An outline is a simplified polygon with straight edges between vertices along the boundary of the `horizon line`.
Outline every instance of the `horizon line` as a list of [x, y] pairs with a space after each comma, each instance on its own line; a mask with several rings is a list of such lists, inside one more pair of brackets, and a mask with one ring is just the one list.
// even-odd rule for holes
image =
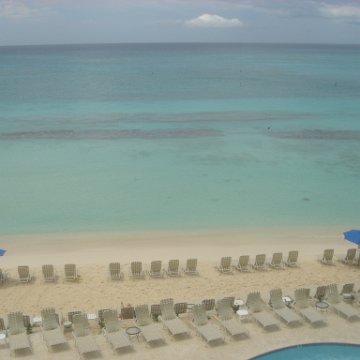
[[242, 42], [224, 42], [202, 41], [180, 41], [170, 42], [166, 41], [148, 42], [138, 42], [95, 42], [73, 43], [44, 43], [22, 44], [12, 44], [4, 45], [0, 44], [0, 48], [9, 47], [24, 47], [47, 46], [82, 46], [86, 45], [88, 46], [111, 45], [182, 45], [232, 45], [283, 45], [322, 46], [360, 46], [360, 43], [339, 43], [313, 42], [309, 43], [305, 42]]

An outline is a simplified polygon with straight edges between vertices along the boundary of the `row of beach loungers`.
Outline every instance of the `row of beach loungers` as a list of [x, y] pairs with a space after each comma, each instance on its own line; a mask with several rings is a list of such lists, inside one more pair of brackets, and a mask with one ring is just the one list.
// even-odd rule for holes
[[271, 261], [268, 264], [266, 261], [266, 254], [260, 254], [256, 255], [254, 263], [250, 265], [250, 256], [246, 255], [241, 255], [236, 265], [232, 265], [232, 257], [229, 256], [220, 258], [220, 264], [217, 268], [219, 272], [224, 273], [233, 273], [234, 268], [235, 269], [241, 272], [247, 272], [252, 269], [257, 270], [265, 270], [269, 267], [277, 269], [284, 269], [285, 265], [289, 267], [294, 267], [298, 266], [298, 256], [299, 254], [297, 250], [290, 251], [286, 260], [284, 263], [283, 257], [283, 253], [279, 252], [273, 254]]
[[[131, 262], [129, 276], [132, 278], [144, 278], [148, 275], [155, 278], [160, 278], [166, 275], [170, 277], [179, 276], [183, 273], [187, 275], [199, 275], [197, 268], [197, 258], [192, 258], [186, 260], [186, 266], [182, 269], [180, 269], [180, 260], [169, 260], [167, 270], [163, 269], [161, 260], [152, 261], [150, 271], [144, 271], [142, 262], [138, 261]], [[76, 264], [64, 264], [64, 275], [66, 281], [76, 281], [81, 278], [77, 269]], [[111, 280], [121, 280], [125, 278], [119, 262], [113, 262], [109, 264], [109, 272]], [[54, 266], [51, 264], [42, 265], [42, 272], [45, 282], [54, 282], [57, 278]], [[23, 265], [25, 266], [18, 266], [19, 281], [26, 283], [31, 282], [32, 278], [29, 266]], [[7, 281], [7, 274], [0, 269], [0, 283]]]
[[[289, 251], [286, 261], [284, 260], [282, 252], [273, 253], [271, 260], [267, 263], [266, 258], [266, 254], [260, 254], [256, 255], [254, 263], [250, 264], [250, 256], [246, 255], [240, 256], [236, 265], [232, 264], [232, 257], [222, 257], [217, 268], [219, 272], [224, 273], [232, 274], [234, 269], [243, 272], [248, 272], [252, 270], [267, 270], [268, 268], [279, 269], [283, 269], [286, 267], [297, 267], [299, 254], [297, 250]], [[143, 268], [143, 263], [140, 261], [133, 261], [130, 266], [129, 277], [135, 279], [145, 278], [147, 276], [154, 278], [162, 278], [166, 276], [173, 277], [182, 275], [182, 273], [189, 275], [199, 275], [197, 268], [198, 259], [194, 258], [187, 259], [185, 267], [181, 270], [180, 263], [178, 259], [169, 260], [167, 270], [163, 268], [161, 260], [156, 260], [151, 262], [150, 268], [147, 272]], [[339, 260], [348, 265], [360, 265], [360, 255], [357, 259], [357, 248], [352, 248], [347, 251], [345, 256], [339, 257]], [[65, 264], [64, 269], [65, 281], [75, 281], [81, 279], [75, 264]], [[124, 275], [119, 262], [113, 262], [109, 264], [109, 272], [111, 280], [124, 280]], [[45, 281], [50, 282], [55, 281], [57, 277], [55, 271], [54, 266], [50, 264], [42, 265], [42, 272]], [[29, 282], [33, 279], [30, 272], [29, 266], [18, 266], [18, 273], [20, 282]], [[322, 256], [318, 259], [324, 264], [329, 265], [334, 265], [334, 249], [325, 249]], [[7, 274], [0, 269], [0, 284], [7, 280]]]
[[[237, 264], [233, 266], [232, 257], [229, 256], [221, 258], [220, 265], [216, 268], [222, 273], [228, 273], [232, 274], [234, 269], [235, 269], [241, 272], [248, 272], [252, 270], [267, 270], [268, 268], [279, 269], [283, 269], [286, 267], [298, 267], [298, 260], [299, 252], [296, 250], [289, 251], [286, 261], [284, 260], [283, 253], [279, 252], [273, 253], [271, 259], [268, 263], [266, 259], [266, 254], [257, 254], [253, 264], [250, 263], [250, 256], [246, 255], [241, 255], [238, 260]], [[357, 253], [357, 248], [352, 248], [347, 250], [346, 256], [340, 256], [338, 260], [348, 265], [360, 265], [360, 256], [356, 257]], [[325, 249], [319, 259], [324, 265], [335, 265], [334, 256], [334, 249]]]
[[[99, 309], [97, 318], [107, 341], [115, 351], [133, 349], [133, 344], [129, 335], [141, 336], [149, 344], [166, 344], [166, 339], [158, 322], [162, 323], [164, 329], [173, 337], [184, 336], [190, 337], [193, 328], [207, 343], [221, 343], [225, 342], [227, 332], [234, 340], [250, 337], [243, 315], [247, 315], [246, 320], [253, 320], [265, 330], [280, 330], [280, 321], [289, 327], [304, 326], [304, 320], [315, 327], [326, 326], [327, 322], [326, 318], [320, 310], [326, 308], [318, 304], [323, 304], [348, 321], [355, 321], [360, 320], [360, 313], [359, 309], [343, 301], [351, 295], [353, 300], [357, 295], [354, 290], [354, 284], [345, 284], [340, 294], [336, 283], [325, 286], [319, 286], [312, 298], [309, 289], [305, 288], [296, 289], [292, 298], [284, 297], [281, 289], [274, 289], [270, 291], [268, 303], [262, 299], [260, 292], [252, 292], [247, 295], [246, 303], [233, 297], [228, 297], [217, 300], [213, 299], [206, 299], [197, 304], [175, 303], [173, 299], [164, 299], [149, 308], [147, 304], [123, 307], [120, 314], [114, 309]], [[68, 320], [64, 322], [60, 315], [52, 308], [48, 308], [41, 311], [41, 329], [44, 341], [49, 350], [59, 346], [64, 346], [68, 349], [68, 342], [64, 335], [64, 331], [71, 328], [75, 345], [80, 355], [101, 351], [91, 328], [88, 315], [81, 311], [73, 311], [68, 314]], [[29, 316], [25, 316], [20, 312], [7, 314], [7, 327], [0, 317], [0, 333], [5, 333], [11, 352], [15, 353], [19, 350], [31, 350], [31, 344], [27, 330], [29, 323]], [[130, 319], [132, 323], [126, 322], [126, 329], [124, 322]], [[136, 330], [133, 334], [129, 329]]]
[[[358, 248], [349, 248], [345, 256], [341, 256], [337, 259], [347, 265], [351, 265], [360, 266], [360, 255], [357, 256], [358, 252]], [[334, 249], [325, 249], [321, 258], [320, 259], [321, 262], [326, 265], [335, 265], [334, 253]]]

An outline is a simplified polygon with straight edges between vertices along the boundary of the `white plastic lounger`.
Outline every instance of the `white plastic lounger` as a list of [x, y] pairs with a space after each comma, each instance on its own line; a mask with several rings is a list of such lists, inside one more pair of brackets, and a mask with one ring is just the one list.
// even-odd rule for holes
[[217, 268], [220, 273], [229, 274], [233, 274], [232, 265], [231, 266], [232, 258], [233, 257], [222, 257], [220, 261], [220, 266], [218, 267]]
[[218, 317], [218, 319], [221, 324], [230, 335], [234, 337], [240, 336], [249, 334], [244, 326], [242, 325], [241, 321], [235, 318], [235, 315], [230, 302], [228, 299], [221, 299], [216, 302], [216, 306]]
[[15, 353], [16, 351], [21, 350], [27, 349], [31, 350], [30, 342], [27, 334], [26, 333], [26, 329], [24, 325], [23, 314], [20, 312], [17, 312], [8, 314], [8, 321], [9, 331], [8, 329], [9, 343], [11, 352]]
[[2, 284], [6, 282], [7, 280], [7, 273], [0, 268], [0, 284]]
[[356, 257], [357, 249], [355, 248], [351, 248], [347, 250], [347, 254], [346, 255], [343, 259], [342, 262], [348, 265], [356, 265], [357, 263]]
[[42, 270], [45, 282], [54, 282], [56, 279], [53, 265], [49, 264], [44, 264], [46, 265], [42, 265]]
[[115, 351], [116, 350], [129, 349], [133, 347], [133, 345], [129, 339], [125, 332], [121, 327], [121, 323], [118, 317], [118, 312], [115, 310], [108, 309], [104, 310], [102, 315], [104, 320], [105, 325], [103, 331], [106, 339]]
[[197, 264], [198, 260], [195, 258], [189, 258], [191, 259], [187, 259], [186, 266], [185, 270], [184, 268], [184, 273], [187, 275], [199, 275], [199, 273], [197, 270]]
[[18, 266], [18, 270], [19, 278], [20, 282], [30, 282], [32, 278], [30, 274], [29, 266], [25, 266], [27, 265], [23, 266]]
[[293, 311], [291, 310], [283, 303], [282, 298], [283, 297], [281, 289], [274, 289], [270, 291], [270, 304], [275, 314], [281, 318], [288, 326], [293, 326], [300, 325], [301, 323], [301, 317]]
[[167, 274], [169, 276], [181, 276], [181, 273], [179, 271], [179, 260], [177, 259], [172, 259], [174, 260], [169, 260]]
[[165, 273], [165, 272], [162, 268], [162, 261], [160, 260], [156, 260], [151, 262], [151, 268], [149, 272], [149, 276], [151, 277], [158, 278], [163, 278]]
[[290, 252], [289, 250], [288, 258], [286, 262], [284, 263], [289, 267], [297, 267], [298, 265], [298, 254], [299, 254], [298, 250], [291, 250]]
[[224, 337], [220, 330], [214, 325], [208, 323], [208, 318], [203, 304], [198, 304], [193, 307], [194, 324], [195, 323], [198, 332], [208, 343], [213, 342], [224, 341]]
[[78, 314], [73, 316], [73, 323], [74, 327], [73, 334], [75, 340], [75, 344], [81, 356], [82, 355], [101, 351], [94, 337], [91, 335], [87, 318], [85, 314]]
[[295, 297], [295, 304], [301, 316], [306, 320], [313, 326], [317, 326], [326, 325], [326, 323], [325, 319], [318, 311], [311, 307], [309, 307], [309, 299], [308, 295], [309, 293], [309, 289], [301, 288], [300, 289], [296, 289], [294, 293]]
[[249, 264], [249, 258], [251, 258], [247, 255], [241, 255], [239, 258], [238, 264], [236, 265], [236, 269], [241, 272], [248, 272], [250, 271]]
[[271, 262], [270, 261], [269, 266], [275, 269], [284, 269], [283, 256], [284, 255], [280, 252], [276, 252], [278, 253], [274, 253]]
[[121, 270], [121, 266], [119, 262], [113, 262], [109, 264], [109, 266], [110, 278], [113, 280], [123, 280], [124, 276], [123, 272]]
[[147, 343], [159, 342], [160, 341], [165, 342], [164, 338], [161, 334], [160, 330], [156, 324], [154, 324], [151, 318], [148, 305], [144, 304], [145, 305], [139, 305], [135, 307], [136, 322], [141, 330], [141, 332]]
[[174, 308], [174, 303], [173, 299], [164, 299], [160, 301], [161, 314], [160, 318], [164, 325], [173, 336], [188, 334], [191, 333], [189, 329], [176, 315]]
[[262, 270], [262, 271], [266, 270], [266, 265], [265, 263], [266, 259], [266, 255], [264, 254], [257, 254], [255, 260], [253, 267], [256, 270]]
[[333, 257], [334, 255], [334, 249], [325, 249], [322, 257], [321, 262], [326, 265], [334, 265]]
[[335, 312], [349, 321], [356, 321], [360, 320], [360, 312], [350, 305], [345, 303], [342, 301], [342, 297], [339, 293], [336, 284], [332, 284], [327, 286], [327, 300], [331, 305]]
[[42, 323], [42, 331], [44, 340], [49, 350], [50, 350], [52, 346], [56, 346], [68, 343], [67, 342], [62, 331], [58, 322], [58, 318], [54, 308], [46, 308], [41, 311]]
[[146, 275], [142, 268], [142, 262], [138, 261], [135, 261], [131, 263], [130, 274], [128, 275], [134, 279], [144, 279]]
[[258, 323], [266, 330], [279, 329], [279, 322], [275, 319], [273, 315], [268, 313], [264, 311], [266, 305], [262, 299], [259, 292], [252, 292], [248, 294], [246, 305], [249, 306], [248, 307], [251, 314]]
[[65, 279], [68, 281], [74, 281], [78, 280], [78, 276], [76, 266], [75, 264], [65, 264], [64, 267]]

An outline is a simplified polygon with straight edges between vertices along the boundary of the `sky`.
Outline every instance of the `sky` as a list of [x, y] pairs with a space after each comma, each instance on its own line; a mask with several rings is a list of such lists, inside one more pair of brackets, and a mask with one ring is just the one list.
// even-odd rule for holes
[[0, 0], [0, 45], [61, 44], [86, 43], [180, 42], [229, 42], [260, 43], [311, 43], [360, 44], [360, 0]]

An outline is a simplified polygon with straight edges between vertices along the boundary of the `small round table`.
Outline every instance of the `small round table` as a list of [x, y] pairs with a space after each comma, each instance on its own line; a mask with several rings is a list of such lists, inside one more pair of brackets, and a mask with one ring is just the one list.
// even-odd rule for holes
[[34, 318], [33, 316], [32, 322], [33, 326], [40, 326], [42, 323], [42, 317], [40, 316], [35, 316]]
[[236, 313], [240, 318], [241, 319], [247, 319], [248, 321], [249, 317], [249, 313], [247, 309], [242, 308], [242, 310], [240, 307], [240, 309], [236, 311]]
[[316, 308], [320, 311], [327, 311], [328, 307], [329, 309], [329, 305], [328, 303], [324, 301], [319, 301], [321, 302], [318, 302], [315, 304]]
[[287, 296], [283, 296], [282, 299], [283, 303], [287, 306], [290, 307], [292, 305], [294, 301], [291, 297]]
[[87, 319], [90, 320], [96, 320], [97, 319], [97, 315], [95, 314], [87, 314]]
[[234, 305], [241, 307], [245, 305], [244, 301], [240, 299], [236, 299], [235, 301], [234, 299]]
[[140, 328], [135, 326], [130, 326], [132, 327], [128, 327], [126, 330], [127, 335], [131, 337], [132, 336], [136, 336], [139, 342], [139, 335], [141, 331], [141, 329]]

